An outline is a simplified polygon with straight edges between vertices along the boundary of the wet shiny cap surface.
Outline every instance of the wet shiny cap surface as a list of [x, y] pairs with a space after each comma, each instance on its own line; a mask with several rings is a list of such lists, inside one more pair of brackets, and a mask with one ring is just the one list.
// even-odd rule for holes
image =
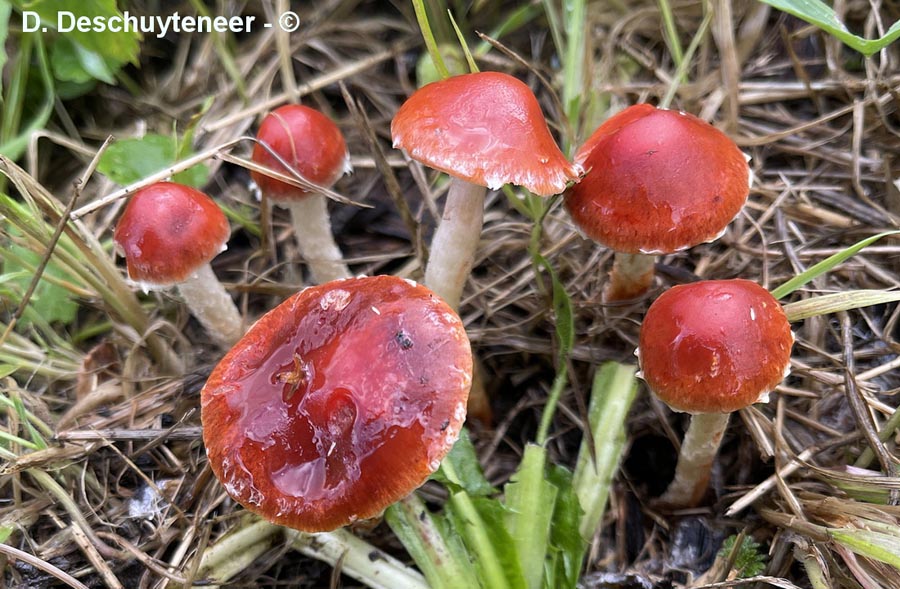
[[[345, 173], [350, 172], [349, 155], [344, 138], [339, 128], [329, 117], [314, 109], [301, 105], [291, 105], [281, 106], [265, 116], [259, 128], [257, 139], [264, 142], [306, 179], [315, 184], [329, 188]], [[304, 198], [309, 192], [251, 170], [251, 177], [265, 194], [276, 203]], [[253, 161], [280, 172], [291, 175], [262, 145], [255, 144], [252, 154]]]
[[276, 523], [309, 532], [333, 530], [359, 519], [372, 518], [422, 484], [437, 467], [457, 438], [464, 420], [472, 369], [470, 345], [458, 315], [428, 289], [397, 277], [379, 276], [335, 281], [299, 292], [261, 318], [213, 370], [201, 394], [204, 440], [212, 469], [230, 495], [247, 508]]
[[581, 181], [568, 189], [565, 196], [565, 205], [575, 223], [591, 239], [619, 252], [653, 254], [674, 252], [717, 239], [743, 206], [749, 196], [750, 170], [746, 158], [731, 139], [710, 124], [690, 114], [672, 110], [659, 109], [647, 104], [638, 104], [621, 111], [602, 124], [577, 152], [575, 160], [584, 166], [585, 175]]
[[675, 410], [693, 413], [733, 412], [757, 402], [781, 382], [789, 370], [793, 335], [782, 307], [764, 288], [751, 281], [737, 279], [698, 282], [674, 287], [663, 293], [649, 308], [641, 327], [638, 355], [643, 378], [654, 393]]
[[516, 78], [499, 72], [481, 72], [455, 76], [421, 87], [401, 106], [392, 122], [391, 129], [394, 147], [405, 150], [411, 157], [431, 167], [478, 185], [496, 189], [508, 183], [522, 186], [536, 194], [546, 196], [561, 193], [569, 182], [577, 179], [581, 172], [580, 166], [569, 162], [559, 149], [549, 130], [538, 101], [528, 86]]
[[141, 189], [131, 196], [113, 234], [116, 247], [125, 258], [129, 277], [149, 287], [169, 286], [185, 280], [199, 267], [208, 262], [223, 250], [230, 233], [227, 218], [215, 202], [207, 195], [191, 187], [169, 182], [159, 182]]

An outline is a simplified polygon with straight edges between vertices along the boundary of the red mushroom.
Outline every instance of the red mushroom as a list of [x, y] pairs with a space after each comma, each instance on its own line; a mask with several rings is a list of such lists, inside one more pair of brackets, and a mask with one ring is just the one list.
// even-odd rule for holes
[[342, 279], [299, 292], [261, 318], [213, 370], [201, 394], [204, 439], [211, 467], [230, 495], [247, 508], [276, 523], [309, 532], [325, 531], [380, 514], [387, 506], [409, 494], [435, 470], [456, 439], [465, 417], [465, 402], [471, 382], [472, 360], [468, 339], [458, 315], [428, 289], [394, 276]]
[[194, 315], [219, 344], [229, 345], [237, 341], [243, 331], [241, 315], [228, 293], [217, 279], [210, 266], [209, 261], [225, 249], [230, 230], [226, 217], [210, 197], [191, 187], [169, 182], [159, 182], [138, 190], [130, 199], [114, 232], [114, 241], [117, 248], [125, 258], [129, 277], [145, 290], [167, 288], [177, 284], [179, 293]]
[[391, 125], [394, 147], [405, 150], [412, 158], [454, 177], [441, 220], [432, 242], [425, 283], [454, 307], [458, 306], [463, 286], [472, 266], [483, 222], [485, 188], [497, 189], [508, 183], [520, 185], [537, 194], [547, 196], [559, 193], [580, 174], [580, 167], [567, 161], [551, 135], [536, 98], [526, 84], [511, 76], [496, 71], [455, 76], [426, 85], [417, 91], [401, 106]]
[[653, 282], [655, 254], [671, 253], [717, 239], [742, 208], [749, 194], [751, 175], [746, 157], [726, 135], [701, 119], [683, 112], [655, 108], [648, 104], [638, 104], [625, 109], [602, 124], [579, 150], [574, 159], [587, 170], [582, 180], [567, 190], [565, 205], [576, 225], [591, 239], [616, 251], [616, 262], [603, 299], [610, 301], [629, 299], [644, 293]]
[[[285, 105], [269, 113], [260, 125], [256, 140], [264, 143], [304, 178], [313, 184], [329, 188], [344, 174], [351, 171], [346, 144], [338, 126], [321, 112], [302, 105]], [[350, 276], [341, 252], [333, 238], [327, 207], [327, 200], [323, 194], [304, 190], [254, 171], [250, 174], [261, 190], [273, 203], [290, 209], [296, 238], [301, 252], [309, 266], [313, 281], [319, 283]], [[251, 157], [256, 162], [277, 171], [287, 172], [282, 164], [262, 145], [256, 144]]]
[[674, 409], [692, 414], [691, 422], [682, 445], [673, 482], [661, 499], [662, 503], [672, 507], [694, 506], [701, 500], [707, 488], [711, 469], [731, 412], [768, 400], [767, 396], [785, 377], [789, 371], [791, 348], [794, 340], [787, 317], [776, 299], [765, 289], [753, 282], [736, 279], [698, 282], [671, 288], [655, 300], [648, 310], [641, 327], [638, 355], [642, 377], [657, 397]]

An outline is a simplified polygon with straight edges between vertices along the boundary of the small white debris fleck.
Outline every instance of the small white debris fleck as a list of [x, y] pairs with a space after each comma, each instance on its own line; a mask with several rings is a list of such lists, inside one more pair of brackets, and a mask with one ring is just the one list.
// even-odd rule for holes
[[379, 309], [374, 306], [372, 306], [370, 307], [373, 312], [378, 315], [381, 315]]
[[335, 311], [341, 311], [349, 304], [351, 297], [350, 293], [342, 289], [336, 289], [325, 293], [323, 297], [320, 301], [320, 307], [324, 310], [328, 311], [331, 307]]
[[756, 317], [755, 309], [751, 306], [750, 309], [750, 313], [749, 311], [751, 321], [755, 321]]

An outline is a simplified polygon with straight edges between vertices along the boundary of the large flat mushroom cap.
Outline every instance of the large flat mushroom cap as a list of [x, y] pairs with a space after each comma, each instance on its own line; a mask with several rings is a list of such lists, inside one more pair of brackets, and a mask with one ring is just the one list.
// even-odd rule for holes
[[169, 286], [184, 281], [223, 250], [230, 234], [227, 218], [218, 206], [209, 196], [191, 187], [169, 182], [158, 182], [138, 190], [129, 200], [114, 232], [114, 241], [118, 250], [124, 255], [129, 277], [149, 288]]
[[418, 90], [401, 106], [392, 122], [391, 129], [394, 147], [405, 150], [413, 159], [471, 183], [497, 189], [508, 183], [522, 186], [536, 194], [546, 196], [561, 193], [569, 182], [579, 178], [581, 167], [567, 160], [552, 137], [538, 102], [528, 86], [512, 76], [497, 72], [481, 72], [455, 76], [424, 86]]
[[642, 376], [652, 391], [673, 409], [691, 413], [726, 413], [747, 407], [761, 400], [783, 380], [789, 369], [791, 348], [794, 340], [786, 315], [777, 300], [761, 286], [747, 279], [702, 281], [673, 287], [658, 297], [649, 308], [641, 327], [638, 352]]
[[230, 495], [247, 508], [276, 523], [309, 532], [326, 531], [375, 516], [422, 484], [437, 467], [458, 437], [464, 418], [472, 371], [471, 348], [462, 324], [455, 312], [428, 289], [397, 277], [379, 276], [334, 281], [299, 292], [261, 318], [215, 368], [201, 394], [204, 440], [212, 469]]
[[638, 104], [625, 109], [602, 124], [579, 150], [575, 159], [586, 171], [582, 180], [566, 190], [565, 205], [574, 221], [588, 237], [618, 252], [653, 254], [674, 252], [717, 239], [742, 208], [749, 195], [750, 171], [746, 157], [729, 137], [708, 123], [688, 113], [656, 108], [647, 104]]

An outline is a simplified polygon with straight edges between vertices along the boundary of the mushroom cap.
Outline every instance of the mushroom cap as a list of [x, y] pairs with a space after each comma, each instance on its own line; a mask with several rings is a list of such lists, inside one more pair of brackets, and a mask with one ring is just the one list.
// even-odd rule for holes
[[[329, 117], [314, 109], [301, 105], [290, 104], [280, 107], [266, 115], [261, 124], [256, 139], [264, 142], [306, 179], [315, 184], [329, 188], [345, 173], [350, 172], [349, 155], [344, 138], [339, 128]], [[310, 192], [251, 170], [251, 177], [265, 194], [275, 202], [286, 202], [307, 196]], [[255, 144], [252, 154], [252, 161], [288, 175], [288, 170], [280, 163], [261, 145]]]
[[565, 205], [574, 221], [588, 237], [616, 251], [627, 253], [670, 253], [717, 239], [742, 208], [749, 194], [750, 170], [745, 156], [731, 139], [707, 122], [687, 113], [656, 108], [648, 104], [638, 104], [625, 109], [604, 122], [578, 151], [575, 160], [587, 170], [581, 181], [568, 189], [565, 196]]
[[675, 410], [691, 413], [723, 413], [735, 411], [760, 401], [782, 381], [789, 371], [793, 335], [782, 307], [767, 290], [747, 279], [702, 281], [673, 287], [657, 298], [649, 308], [641, 327], [638, 354], [642, 376], [656, 395]]
[[538, 195], [547, 196], [562, 192], [568, 183], [580, 177], [581, 167], [567, 160], [558, 147], [550, 132], [537, 100], [528, 86], [512, 76], [497, 72], [481, 72], [455, 76], [423, 86], [401, 106], [392, 122], [391, 129], [394, 147], [405, 150], [413, 159], [471, 183], [497, 189], [508, 183], [519, 185]]
[[311, 532], [331, 530], [358, 520], [374, 517], [422, 484], [437, 467], [457, 438], [464, 420], [472, 372], [472, 356], [465, 330], [457, 314], [426, 287], [392, 276], [346, 278], [302, 290], [262, 317], [216, 366], [201, 393], [203, 435], [211, 467], [229, 494], [245, 507], [276, 523]]
[[184, 281], [199, 268], [224, 250], [230, 231], [227, 219], [219, 207], [208, 195], [191, 187], [169, 182], [158, 182], [138, 190], [131, 197], [114, 231], [114, 241], [118, 250], [124, 255], [129, 277], [149, 288], [160, 288]]

